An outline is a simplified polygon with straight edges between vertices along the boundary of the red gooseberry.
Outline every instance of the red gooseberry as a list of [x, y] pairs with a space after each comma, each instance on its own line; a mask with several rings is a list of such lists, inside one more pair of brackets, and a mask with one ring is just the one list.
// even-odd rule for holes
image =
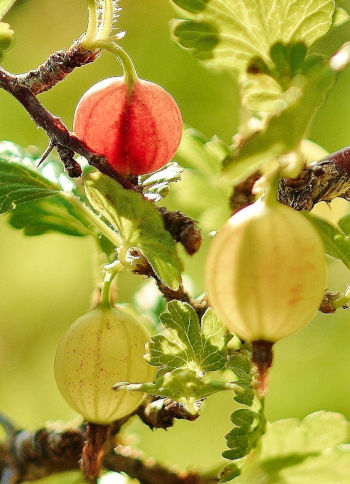
[[157, 84], [143, 80], [137, 80], [130, 91], [124, 77], [115, 77], [100, 81], [89, 89], [80, 100], [75, 111], [74, 122], [74, 130], [77, 136], [93, 151], [105, 156], [108, 162], [116, 172], [122, 175], [139, 175], [154, 172], [171, 160], [177, 149], [181, 139], [182, 129], [181, 113], [175, 101], [171, 95]]

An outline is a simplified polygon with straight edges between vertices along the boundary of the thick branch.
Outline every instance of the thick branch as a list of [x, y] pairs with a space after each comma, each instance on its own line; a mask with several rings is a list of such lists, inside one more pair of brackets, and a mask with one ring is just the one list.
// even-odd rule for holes
[[329, 202], [335, 198], [338, 197], [350, 200], [350, 147], [347, 147], [331, 154], [325, 159], [307, 165], [303, 171], [297, 179], [283, 179], [280, 184], [279, 189], [279, 200], [283, 203], [297, 210], [306, 210], [310, 211], [316, 203], [323, 201]]
[[[34, 432], [9, 428], [7, 441], [0, 443], [0, 480], [2, 484], [19, 484], [25, 481], [35, 481], [53, 474], [73, 470], [79, 470], [81, 457], [86, 437], [86, 425], [81, 427], [61, 430], [50, 428], [43, 428]], [[204, 479], [195, 473], [186, 474], [184, 473], [178, 474], [158, 465], [148, 463], [143, 461], [139, 452], [128, 448], [127, 452], [123, 451], [120, 445], [118, 454], [113, 451], [122, 425], [132, 416], [128, 416], [112, 424], [109, 437], [104, 445], [105, 455], [103, 462], [103, 466], [108, 469], [125, 472], [132, 477], [139, 478], [142, 483], [149, 484], [167, 483], [172, 484], [208, 484], [216, 481]], [[153, 427], [164, 428], [173, 422], [174, 418], [184, 418], [190, 420], [181, 405], [162, 399], [158, 409], [154, 406], [152, 414]], [[153, 401], [139, 408], [137, 413], [145, 422], [152, 417], [144, 413], [150, 410], [149, 405], [157, 403]], [[160, 416], [156, 416], [158, 410]], [[159, 480], [162, 476], [163, 481]]]
[[57, 83], [61, 81], [76, 68], [81, 67], [96, 60], [100, 54], [100, 50], [91, 51], [82, 48], [79, 40], [71, 44], [73, 45], [66, 50], [62, 50], [52, 53], [45, 62], [38, 67], [24, 74], [16, 76], [20, 84], [25, 87], [29, 88], [34, 95], [37, 95], [54, 87]]

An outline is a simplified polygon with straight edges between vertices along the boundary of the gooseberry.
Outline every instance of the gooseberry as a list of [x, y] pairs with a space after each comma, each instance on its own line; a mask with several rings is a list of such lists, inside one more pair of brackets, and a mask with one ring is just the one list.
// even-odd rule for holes
[[154, 370], [144, 359], [145, 345], [150, 339], [148, 332], [139, 321], [122, 307], [107, 308], [98, 307], [77, 319], [62, 338], [57, 349], [55, 363], [55, 375], [58, 386], [63, 396], [73, 409], [84, 416], [87, 421], [104, 425], [131, 413], [143, 402], [144, 394], [140, 392], [130, 392], [123, 390], [116, 392], [111, 388], [116, 382], [123, 381], [148, 382], [153, 380]]
[[323, 298], [326, 282], [326, 267], [323, 247], [320, 237], [309, 221], [301, 214], [289, 207], [276, 203], [271, 206], [263, 201], [258, 201], [233, 215], [215, 237], [210, 249], [206, 265], [206, 285], [209, 301], [227, 327], [242, 338], [249, 341], [265, 341], [273, 343], [294, 333], [309, 323]]
[[182, 133], [182, 122], [180, 110], [172, 96], [160, 86], [148, 81], [137, 79], [130, 87], [123, 77], [115, 77], [100, 81], [89, 89], [80, 100], [76, 108], [74, 119], [74, 130], [77, 136], [93, 151], [105, 156], [108, 162], [116, 172], [122, 175], [139, 175], [154, 172], [171, 160], [179, 145]]

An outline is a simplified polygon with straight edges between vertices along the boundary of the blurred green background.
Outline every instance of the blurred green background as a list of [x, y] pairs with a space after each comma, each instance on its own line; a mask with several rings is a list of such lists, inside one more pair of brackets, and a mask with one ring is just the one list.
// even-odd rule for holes
[[[36, 429], [48, 420], [72, 420], [77, 416], [63, 400], [56, 387], [53, 372], [53, 360], [58, 339], [70, 323], [89, 308], [96, 263], [95, 249], [92, 240], [52, 235], [26, 239], [21, 233], [8, 227], [4, 215], [0, 220], [0, 410], [12, 418], [19, 426]], [[140, 77], [159, 83], [173, 94], [181, 109], [184, 121], [210, 136], [216, 133], [228, 143], [238, 127], [238, 89], [234, 80], [227, 74], [208, 72], [192, 57], [170, 40], [168, 22], [175, 15], [167, 0], [121, 0], [120, 29], [128, 32], [122, 44], [134, 60]], [[319, 409], [340, 411], [350, 419], [350, 350], [350, 311], [342, 311], [330, 316], [318, 315], [307, 328], [275, 346], [275, 364], [271, 373], [271, 386], [266, 405], [267, 417], [271, 420], [290, 417], [300, 417]], [[41, 63], [54, 50], [65, 48], [84, 31], [87, 19], [86, 0], [18, 0], [5, 19], [16, 30], [16, 42], [3, 61], [4, 68], [16, 73], [27, 71]], [[230, 427], [229, 417], [233, 409], [232, 397], [228, 394], [221, 394], [208, 400], [199, 421], [193, 423], [179, 422], [168, 432], [158, 430], [153, 433], [136, 421], [130, 426], [135, 444], [163, 462], [208, 469], [216, 464], [225, 445], [223, 435]], [[121, 67], [111, 55], [105, 54], [94, 64], [77, 70], [54, 89], [39, 98], [51, 112], [59, 116], [71, 127], [75, 105], [86, 89], [102, 78], [121, 74]], [[318, 115], [310, 138], [330, 151], [350, 144], [350, 94], [350, 68], [340, 75], [336, 86]], [[43, 150], [47, 144], [46, 134], [36, 128], [20, 105], [5, 92], [0, 91], [0, 139], [8, 139], [23, 146], [35, 145]], [[192, 259], [186, 258], [186, 270], [196, 283], [198, 291], [202, 291], [204, 249], [202, 253]], [[329, 289], [344, 289], [350, 275], [339, 264], [331, 260]], [[120, 301], [131, 301], [133, 292], [143, 283], [139, 277], [124, 274], [120, 288]], [[334, 209], [322, 208], [324, 215], [336, 218], [347, 210], [347, 206], [340, 202]], [[45, 480], [51, 483], [73, 482], [78, 478], [70, 474]], [[343, 26], [340, 32], [341, 41], [350, 38], [350, 26]]]

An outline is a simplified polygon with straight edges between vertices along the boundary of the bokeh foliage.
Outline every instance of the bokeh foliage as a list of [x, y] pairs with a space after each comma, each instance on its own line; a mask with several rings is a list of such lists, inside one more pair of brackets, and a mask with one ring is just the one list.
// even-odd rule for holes
[[[92, 240], [47, 234], [37, 239], [25, 238], [21, 232], [12, 230], [2, 218], [1, 223], [0, 252], [0, 328], [0, 384], [1, 408], [21, 426], [37, 428], [48, 419], [70, 419], [76, 416], [63, 401], [56, 388], [52, 368], [56, 344], [61, 334], [74, 319], [87, 310], [94, 283], [95, 265]], [[228, 143], [238, 126], [238, 92], [235, 80], [228, 75], [208, 71], [194, 58], [180, 49], [170, 40], [168, 21], [175, 16], [168, 2], [157, 0], [122, 2], [123, 11], [119, 26], [128, 32], [123, 44], [133, 58], [140, 76], [161, 84], [174, 95], [181, 108], [185, 122], [210, 136], [215, 133]], [[318, 315], [312, 324], [299, 333], [276, 346], [275, 363], [271, 376], [271, 388], [266, 404], [267, 418], [272, 421], [284, 417], [301, 417], [320, 408], [338, 411], [350, 418], [350, 393], [346, 391], [350, 366], [350, 355], [347, 342], [350, 338], [350, 314], [344, 311], [331, 316]], [[16, 31], [15, 43], [3, 59], [4, 67], [14, 72], [26, 71], [40, 63], [54, 50], [66, 47], [84, 31], [86, 22], [86, 0], [19, 0], [5, 18]], [[137, 423], [133, 424], [139, 444], [147, 453], [167, 462], [208, 468], [216, 463], [224, 444], [222, 435], [231, 427], [229, 417], [235, 405], [230, 394], [221, 394], [208, 401], [200, 419], [193, 423], [179, 422], [167, 434], [160, 431], [152, 433]], [[348, 91], [350, 72], [349, 67], [341, 76], [318, 115], [310, 137], [330, 151], [350, 144], [350, 98]], [[81, 94], [91, 85], [102, 78], [121, 74], [121, 68], [112, 56], [106, 54], [93, 65], [77, 70], [64, 82], [40, 97], [46, 106], [71, 126], [75, 106]], [[4, 92], [0, 90], [0, 138], [14, 141], [23, 146], [35, 145], [42, 149], [46, 147], [46, 135], [37, 129], [18, 103]], [[203, 251], [192, 259], [185, 256], [186, 270], [193, 279], [199, 294], [203, 289], [203, 264], [206, 242]], [[338, 263], [331, 261], [329, 289], [343, 289], [350, 276]], [[120, 287], [120, 300], [131, 301], [133, 292], [142, 284], [138, 277], [124, 275]], [[331, 213], [325, 206], [324, 212], [335, 217], [347, 210], [345, 204], [337, 204]], [[337, 39], [349, 40], [350, 28], [343, 26]], [[53, 478], [50, 482], [72, 482], [72, 476]]]

